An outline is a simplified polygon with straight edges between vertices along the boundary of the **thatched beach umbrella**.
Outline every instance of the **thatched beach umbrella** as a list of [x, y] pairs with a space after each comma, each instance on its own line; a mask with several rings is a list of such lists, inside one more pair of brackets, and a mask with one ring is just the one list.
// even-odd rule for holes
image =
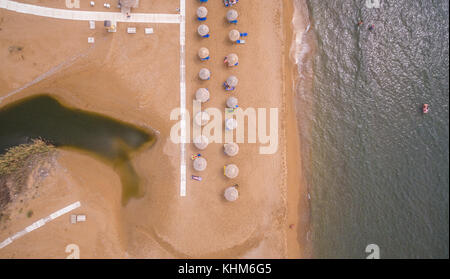
[[227, 12], [226, 16], [227, 20], [231, 22], [232, 21], [233, 21], [237, 20], [238, 16], [238, 12], [236, 10], [232, 9], [231, 9]]
[[224, 193], [224, 196], [226, 200], [232, 202], [237, 200], [239, 196], [239, 194], [237, 188], [233, 186], [231, 186], [226, 189]]
[[231, 157], [232, 157], [237, 155], [239, 151], [239, 147], [238, 144], [234, 143], [228, 143], [224, 145], [224, 150], [225, 154]]
[[207, 165], [207, 160], [202, 157], [197, 157], [194, 161], [193, 165], [195, 170], [198, 171], [204, 171], [206, 169]]
[[206, 17], [208, 13], [208, 11], [206, 7], [202, 6], [198, 8], [197, 11], [197, 16], [200, 18], [206, 18]]
[[202, 80], [208, 80], [210, 78], [211, 74], [209, 70], [205, 68], [202, 68], [199, 72], [199, 78]]
[[209, 54], [209, 50], [207, 48], [203, 47], [199, 49], [198, 54], [199, 58], [203, 60], [204, 59], [208, 58], [210, 53]]
[[238, 85], [238, 81], [239, 81], [237, 77], [235, 76], [230, 76], [226, 81], [227, 85], [231, 87], [234, 87]]
[[196, 91], [196, 100], [202, 103], [203, 103], [207, 102], [210, 98], [210, 94], [208, 89], [204, 88], [201, 88]]
[[240, 32], [238, 30], [234, 29], [233, 31], [232, 29], [229, 33], [229, 39], [233, 42], [235, 42], [240, 39]]
[[234, 87], [238, 85], [238, 81], [239, 81], [237, 77], [235, 76], [231, 76], [226, 80], [226, 84], [230, 87]]
[[238, 99], [234, 97], [229, 97], [227, 100], [226, 104], [228, 108], [233, 108], [233, 109], [238, 107]]
[[199, 112], [198, 112], [195, 117], [195, 124], [199, 126], [203, 126], [207, 124], [210, 120], [210, 116], [207, 112], [203, 111]]
[[238, 60], [238, 55], [234, 53], [229, 54], [226, 58], [226, 61], [229, 67], [236, 66], [236, 63], [237, 65], [239, 58]]
[[236, 165], [232, 164], [225, 166], [225, 170], [224, 173], [226, 177], [232, 179], [237, 177], [239, 173], [239, 169]]
[[225, 125], [227, 130], [232, 130], [236, 129], [238, 124], [236, 119], [232, 118], [230, 118], [225, 121]]
[[193, 141], [196, 148], [200, 150], [202, 150], [206, 149], [209, 144], [209, 141], [207, 137], [203, 135], [199, 136], [197, 136]]
[[207, 25], [203, 24], [201, 24], [198, 28], [198, 34], [203, 37], [204, 36], [208, 35], [209, 31], [209, 27]]

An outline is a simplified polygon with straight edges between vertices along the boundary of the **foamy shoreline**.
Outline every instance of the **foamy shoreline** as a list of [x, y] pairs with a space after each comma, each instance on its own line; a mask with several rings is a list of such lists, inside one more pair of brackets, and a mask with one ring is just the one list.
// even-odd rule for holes
[[299, 87], [305, 86], [301, 70], [302, 55], [307, 54], [301, 49], [305, 47], [305, 42], [303, 42], [304, 34], [309, 28], [309, 20], [308, 9], [304, 0], [297, 0], [295, 1], [284, 1], [285, 12], [284, 17], [286, 37], [285, 45], [286, 51], [285, 57], [286, 71], [285, 80], [287, 104], [287, 124], [288, 172], [288, 225], [295, 224], [294, 228], [288, 230], [287, 236], [288, 242], [288, 256], [291, 258], [301, 257], [302, 258], [310, 258], [312, 254], [312, 246], [309, 238], [310, 232], [310, 197], [303, 170], [305, 157], [301, 148], [301, 127], [305, 126], [305, 118], [301, 117], [297, 112], [307, 109], [297, 102]]

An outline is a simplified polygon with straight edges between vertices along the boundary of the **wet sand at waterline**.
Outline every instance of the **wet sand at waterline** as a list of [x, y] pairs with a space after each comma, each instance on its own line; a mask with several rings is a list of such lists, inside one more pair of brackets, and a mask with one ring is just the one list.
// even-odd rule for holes
[[[87, 222], [71, 225], [67, 214], [24, 236], [0, 251], [0, 258], [61, 258], [66, 256], [65, 247], [71, 243], [79, 245], [81, 258], [281, 258], [302, 256], [304, 228], [298, 221], [297, 209], [306, 210], [301, 182], [297, 132], [292, 99], [292, 70], [289, 60], [289, 42], [291, 3], [273, 2], [257, 5], [256, 1], [243, 1], [234, 7], [240, 14], [238, 30], [250, 33], [245, 45], [232, 45], [227, 38], [228, 31], [235, 27], [225, 22], [226, 9], [220, 1], [207, 3], [209, 11], [207, 23], [211, 31], [211, 39], [200, 39], [196, 32], [198, 24], [195, 18], [198, 1], [188, 1], [187, 6], [186, 41], [187, 91], [188, 109], [192, 110], [192, 100], [198, 87], [208, 87], [211, 93], [211, 100], [203, 106], [223, 109], [229, 93], [225, 93], [221, 83], [232, 73], [240, 78], [238, 89], [230, 95], [238, 97], [240, 108], [279, 108], [279, 143], [277, 153], [270, 155], [259, 155], [260, 144], [240, 144], [240, 154], [231, 158], [224, 156], [222, 144], [212, 143], [202, 154], [208, 161], [207, 171], [200, 173], [194, 172], [189, 157], [198, 152], [191, 144], [187, 145], [188, 168], [187, 197], [179, 197], [180, 148], [170, 140], [170, 129], [177, 122], [169, 120], [171, 111], [179, 106], [179, 26], [175, 24], [119, 24], [117, 34], [107, 33], [98, 21], [96, 30], [90, 30], [87, 22], [58, 20], [0, 11], [0, 48], [4, 50], [0, 55], [4, 65], [0, 70], [0, 96], [4, 96], [49, 71], [52, 75], [3, 100], [1, 106], [38, 93], [46, 92], [69, 106], [102, 114], [156, 132], [157, 140], [153, 146], [134, 155], [131, 163], [142, 181], [143, 198], [130, 200], [126, 206], [122, 206], [120, 180], [114, 169], [91, 156], [74, 150], [61, 149], [57, 158], [57, 165], [45, 180], [39, 194], [26, 200], [24, 212], [31, 208], [35, 214], [29, 218], [18, 213], [11, 224], [0, 228], [0, 241], [21, 230], [33, 222], [79, 199], [82, 206], [73, 212], [87, 215]], [[223, 191], [234, 183], [239, 183], [240, 199], [232, 204], [224, 200]], [[232, 163], [241, 167], [238, 178], [230, 181], [223, 176], [223, 166]], [[239, 66], [229, 70], [223, 63], [223, 58], [231, 52], [239, 54]], [[210, 49], [211, 61], [201, 63], [196, 55], [202, 45]], [[203, 66], [212, 71], [211, 80], [201, 83], [196, 75]], [[153, 27], [155, 33], [149, 36], [143, 34], [143, 27]], [[127, 27], [137, 27], [139, 33], [132, 35], [125, 33]], [[202, 175], [202, 182], [190, 180], [191, 174]], [[21, 51], [7, 52], [12, 45], [23, 47]], [[86, 44], [89, 36], [95, 37], [95, 45]], [[160, 12], [149, 9], [141, 12]]]

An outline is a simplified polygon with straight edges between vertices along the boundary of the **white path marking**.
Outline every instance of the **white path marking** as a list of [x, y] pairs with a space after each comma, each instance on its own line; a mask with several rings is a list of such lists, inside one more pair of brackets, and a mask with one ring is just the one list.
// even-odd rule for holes
[[185, 0], [180, 0], [180, 13], [181, 17], [180, 28], [180, 100], [181, 120], [181, 137], [182, 137], [180, 145], [180, 196], [186, 196], [186, 144], [187, 143], [186, 134], [186, 79], [185, 49], [185, 41], [186, 23], [185, 19], [186, 15], [185, 8], [186, 10]]
[[[180, 146], [180, 196], [186, 196], [186, 178], [187, 174], [186, 161], [186, 145], [187, 141], [186, 134], [186, 116], [185, 112], [186, 106], [186, 73], [185, 56], [186, 8], [186, 0], [180, 0], [180, 14], [152, 14], [132, 13], [131, 18], [127, 18], [123, 13], [103, 12], [77, 11], [72, 10], [51, 8], [21, 3], [9, 0], [0, 0], [0, 8], [20, 13], [28, 14], [47, 17], [60, 19], [79, 20], [92, 21], [90, 20], [100, 21], [109, 20], [119, 22], [148, 23], [175, 23], [180, 24], [180, 108], [182, 112], [181, 117], [181, 134], [182, 138]], [[11, 95], [0, 98], [0, 102], [5, 98]]]
[[91, 20], [100, 21], [109, 20], [119, 22], [148, 23], [174, 23], [179, 24], [181, 21], [181, 16], [178, 14], [162, 14], [140, 13], [132, 13], [130, 18], [128, 18], [123, 14], [119, 12], [103, 12], [83, 11], [63, 9], [58, 9], [22, 3], [9, 0], [0, 0], [0, 8], [20, 13], [28, 14], [59, 19], [78, 20], [82, 20], [87, 21]]
[[35, 222], [21, 231], [8, 238], [2, 242], [0, 244], [0, 249], [1, 249], [12, 243], [14, 241], [28, 233], [37, 229], [43, 226], [47, 223], [73, 210], [81, 206], [81, 203], [78, 201], [66, 207], [51, 214], [50, 215]]

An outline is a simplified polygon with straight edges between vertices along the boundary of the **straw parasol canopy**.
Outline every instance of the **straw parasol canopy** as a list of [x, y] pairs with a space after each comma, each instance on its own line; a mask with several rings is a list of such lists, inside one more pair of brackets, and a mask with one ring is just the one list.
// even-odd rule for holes
[[232, 164], [225, 166], [225, 176], [231, 179], [235, 178], [237, 177], [239, 173], [239, 169], [236, 165]]
[[237, 155], [239, 151], [239, 147], [238, 144], [234, 143], [228, 143], [224, 145], [224, 150], [225, 154], [231, 157], [232, 157]]
[[201, 88], [196, 91], [196, 100], [202, 103], [204, 103], [208, 101], [210, 97], [210, 95], [209, 90], [208, 90], [205, 88]]
[[236, 108], [238, 105], [238, 99], [234, 97], [229, 97], [227, 100], [226, 104], [228, 108]]
[[229, 39], [233, 42], [235, 42], [240, 39], [240, 32], [238, 30], [234, 29], [233, 31], [232, 29], [229, 33]]
[[205, 18], [207, 16], [208, 12], [207, 8], [203, 6], [202, 6], [198, 8], [197, 11], [197, 16], [200, 18]]
[[199, 49], [198, 54], [198, 55], [200, 59], [204, 59], [208, 57], [209, 57], [209, 50], [207, 48], [203, 47]]
[[238, 12], [236, 10], [232, 9], [231, 9], [227, 12], [226, 17], [228, 21], [233, 21], [237, 19], [238, 17]]
[[203, 24], [201, 24], [198, 28], [198, 34], [201, 36], [206, 36], [209, 32], [209, 27], [207, 25]]
[[238, 62], [239, 58], [238, 60], [238, 55], [234, 53], [232, 53], [227, 56], [227, 62], [228, 66], [235, 66]]
[[209, 141], [207, 137], [203, 135], [199, 136], [198, 135], [195, 139], [194, 137], [194, 144], [197, 149], [202, 150], [206, 149], [209, 144]]
[[193, 165], [195, 170], [198, 171], [204, 171], [206, 169], [207, 165], [207, 160], [202, 157], [197, 157], [194, 161]]
[[207, 124], [210, 120], [210, 115], [205, 111], [200, 111], [202, 112], [198, 112], [195, 117], [195, 123], [199, 126], [203, 126]]
[[237, 124], [238, 124], [236, 119], [232, 118], [230, 118], [225, 121], [225, 125], [227, 130], [233, 130], [237, 128]]
[[233, 186], [231, 186], [226, 189], [224, 193], [224, 196], [226, 200], [232, 202], [237, 200], [239, 196], [239, 194], [237, 188]]
[[231, 87], [234, 87], [238, 85], [238, 78], [235, 76], [230, 76], [226, 81], [227, 85]]
[[210, 78], [211, 74], [209, 70], [205, 68], [202, 68], [199, 73], [199, 78], [202, 80], [208, 80]]

